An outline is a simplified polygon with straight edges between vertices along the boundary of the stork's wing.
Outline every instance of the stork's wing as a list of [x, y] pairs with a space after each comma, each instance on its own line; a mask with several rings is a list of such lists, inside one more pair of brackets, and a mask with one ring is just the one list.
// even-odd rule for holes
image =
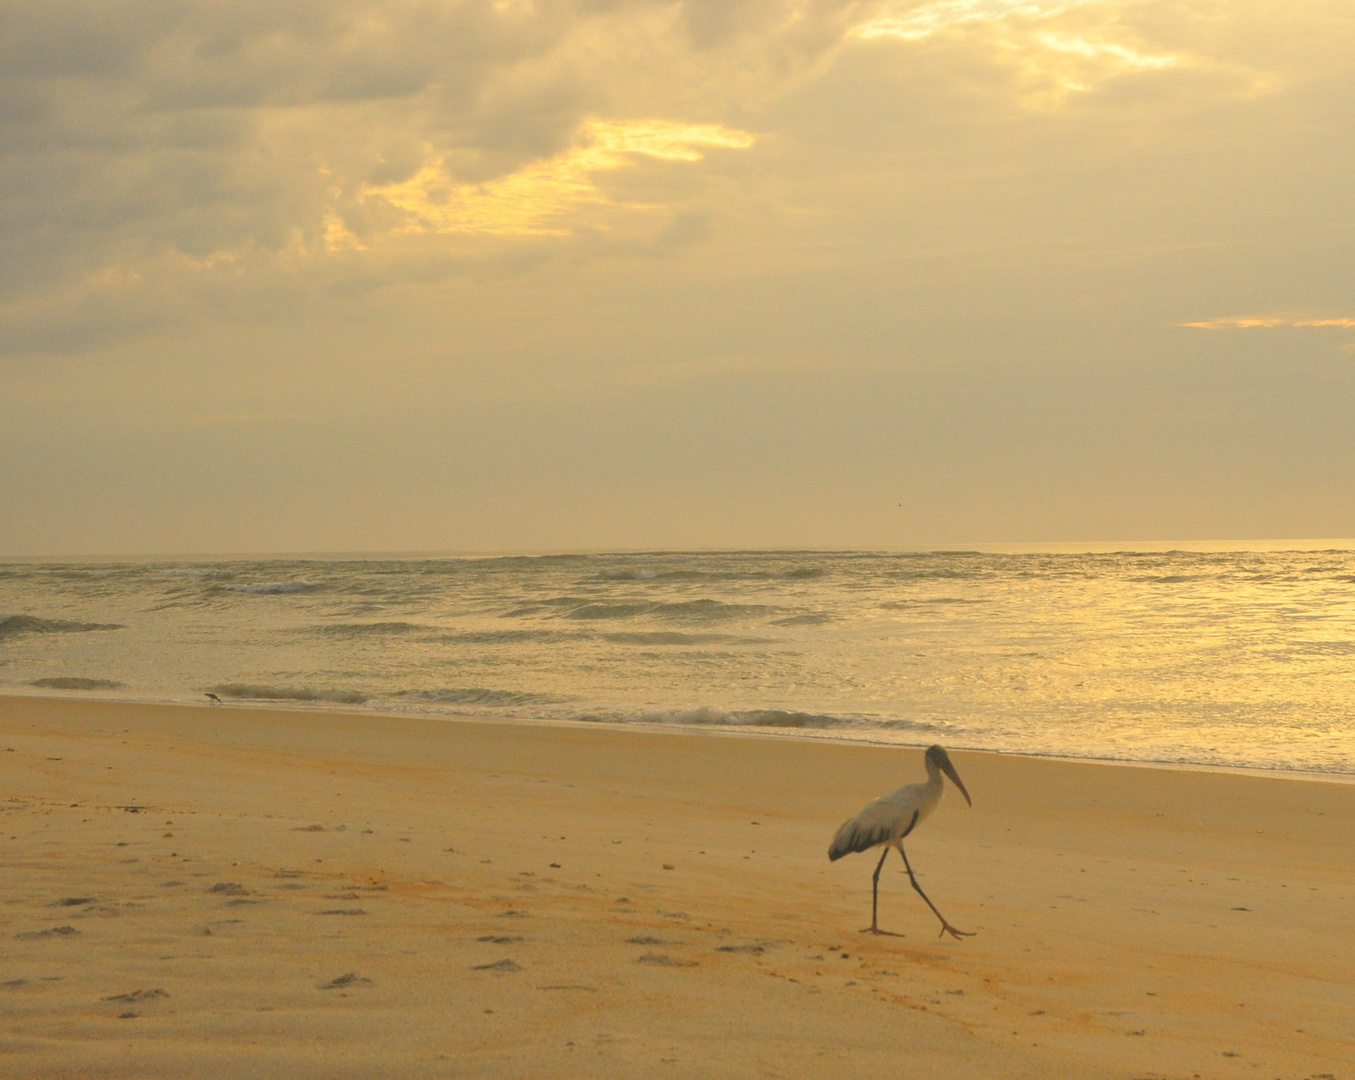
[[906, 834], [917, 811], [901, 807], [899, 802], [889, 797], [884, 797], [871, 802], [857, 815], [843, 824], [837, 832], [828, 850], [829, 861], [834, 861], [848, 854], [863, 851], [888, 841], [896, 832]]

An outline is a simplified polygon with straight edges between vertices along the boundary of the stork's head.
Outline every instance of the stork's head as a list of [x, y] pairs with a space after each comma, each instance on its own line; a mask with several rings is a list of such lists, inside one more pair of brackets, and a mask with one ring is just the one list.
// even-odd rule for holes
[[965, 798], [967, 803], [972, 806], [972, 801], [963, 783], [960, 779], [945, 749], [939, 745], [933, 745], [926, 752], [926, 760], [929, 770], [933, 768], [941, 770], [957, 787]]

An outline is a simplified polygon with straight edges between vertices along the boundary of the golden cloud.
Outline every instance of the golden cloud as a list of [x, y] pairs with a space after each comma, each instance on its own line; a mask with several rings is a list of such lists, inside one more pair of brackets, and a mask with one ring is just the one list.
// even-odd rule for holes
[[[754, 143], [754, 135], [715, 124], [699, 124], [653, 119], [630, 121], [591, 120], [582, 124], [577, 145], [553, 157], [533, 163], [509, 175], [479, 184], [458, 183], [450, 176], [443, 158], [431, 157], [411, 178], [395, 184], [363, 186], [357, 200], [370, 209], [376, 204], [397, 220], [385, 235], [434, 234], [474, 234], [494, 236], [535, 236], [568, 235], [571, 231], [570, 215], [587, 206], [624, 206], [631, 209], [654, 209], [649, 205], [615, 203], [595, 184], [595, 174], [629, 167], [642, 158], [671, 162], [696, 162], [710, 149], [746, 149]], [[326, 216], [326, 245], [331, 251], [362, 246], [344, 222], [337, 208]]]
[[869, 20], [853, 28], [852, 35], [867, 40], [885, 38], [920, 40], [944, 30], [969, 24], [992, 22], [1018, 16], [1047, 19], [1088, 4], [1103, 2], [1103, 0], [1066, 0], [1062, 2], [1041, 2], [1037, 0], [935, 0], [921, 5], [895, 4], [876, 14]]
[[1100, 62], [1111, 68], [1160, 70], [1181, 65], [1181, 57], [1173, 54], [1146, 54], [1126, 45], [1071, 35], [1051, 33], [1034, 35], [1034, 40], [1053, 51]]
[[1117, 76], [1193, 68], [1222, 70], [1227, 67], [1210, 58], [1150, 44], [1153, 33], [1136, 27], [1135, 13], [1140, 9], [1150, 12], [1155, 5], [1134, 0], [937, 0], [919, 5], [896, 2], [851, 29], [852, 36], [868, 41], [890, 39], [917, 43], [943, 34], [951, 40], [971, 42], [986, 53], [994, 63], [1016, 71], [1026, 104], [1037, 107], [1060, 104], [1070, 95], [1093, 90]]
[[1183, 323], [1185, 327], [1215, 330], [1220, 329], [1245, 329], [1287, 327], [1310, 328], [1355, 328], [1355, 318], [1344, 317], [1320, 318], [1285, 315], [1246, 315]]

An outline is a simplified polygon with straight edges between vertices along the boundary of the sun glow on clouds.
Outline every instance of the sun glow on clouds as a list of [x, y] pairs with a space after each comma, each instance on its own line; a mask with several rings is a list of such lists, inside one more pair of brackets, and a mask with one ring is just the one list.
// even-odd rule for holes
[[[1145, 51], [1126, 40], [1125, 10], [1135, 5], [1104, 0], [936, 0], [917, 6], [896, 5], [853, 29], [852, 35], [863, 40], [898, 40], [917, 43], [947, 32], [985, 36], [998, 54], [1007, 54], [1030, 80], [1052, 82], [1062, 92], [1084, 92], [1111, 77], [1127, 73], [1158, 71], [1189, 66], [1191, 59], [1173, 52]], [[1060, 22], [1077, 23], [1065, 28]]]
[[921, 5], [897, 4], [854, 28], [853, 35], [863, 39], [894, 38], [909, 40], [921, 40], [943, 30], [968, 24], [991, 22], [1017, 16], [1048, 18], [1099, 0], [1076, 0], [1060, 3], [1042, 3], [1029, 0], [937, 0]]
[[[589, 206], [620, 206], [630, 209], [654, 209], [648, 205], [613, 202], [594, 180], [596, 174], [625, 168], [644, 158], [668, 162], [697, 162], [711, 149], [746, 149], [754, 143], [754, 135], [715, 124], [696, 124], [663, 120], [614, 121], [591, 119], [581, 126], [579, 144], [549, 159], [534, 162], [512, 174], [479, 184], [458, 183], [449, 173], [442, 157], [431, 157], [409, 180], [387, 185], [363, 185], [358, 201], [366, 208], [381, 207], [396, 220], [385, 235], [436, 234], [473, 234], [493, 236], [564, 236], [573, 230], [568, 215]], [[331, 210], [326, 220], [326, 243], [331, 251], [364, 246], [348, 228], [337, 210]]]
[[1092, 41], [1078, 37], [1054, 34], [1040, 34], [1035, 36], [1035, 40], [1052, 50], [1092, 60], [1101, 60], [1115, 66], [1134, 69], [1150, 69], [1157, 70], [1179, 66], [1182, 58], [1169, 54], [1157, 55], [1145, 54], [1122, 44], [1100, 41]]
[[1287, 315], [1247, 315], [1191, 322], [1180, 324], [1186, 327], [1215, 330], [1222, 329], [1248, 329], [1285, 327], [1308, 328], [1337, 328], [1348, 329], [1355, 328], [1355, 318], [1343, 317], [1321, 318]]

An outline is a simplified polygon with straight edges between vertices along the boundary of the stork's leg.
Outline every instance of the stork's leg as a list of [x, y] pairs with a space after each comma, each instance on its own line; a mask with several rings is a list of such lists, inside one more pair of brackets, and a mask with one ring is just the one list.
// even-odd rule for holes
[[872, 925], [860, 932], [867, 932], [878, 935], [895, 936], [901, 936], [889, 931], [885, 931], [878, 928], [877, 916], [878, 912], [878, 885], [881, 869], [890, 848], [886, 846], [878, 863], [873, 876], [872, 913]]
[[913, 887], [928, 905], [941, 922], [942, 926], [941, 935], [948, 933], [957, 939], [963, 936], [974, 936], [972, 932], [959, 931], [948, 922], [926, 895], [920, 886], [912, 870], [901, 842], [896, 845], [905, 863], [905, 867]]

